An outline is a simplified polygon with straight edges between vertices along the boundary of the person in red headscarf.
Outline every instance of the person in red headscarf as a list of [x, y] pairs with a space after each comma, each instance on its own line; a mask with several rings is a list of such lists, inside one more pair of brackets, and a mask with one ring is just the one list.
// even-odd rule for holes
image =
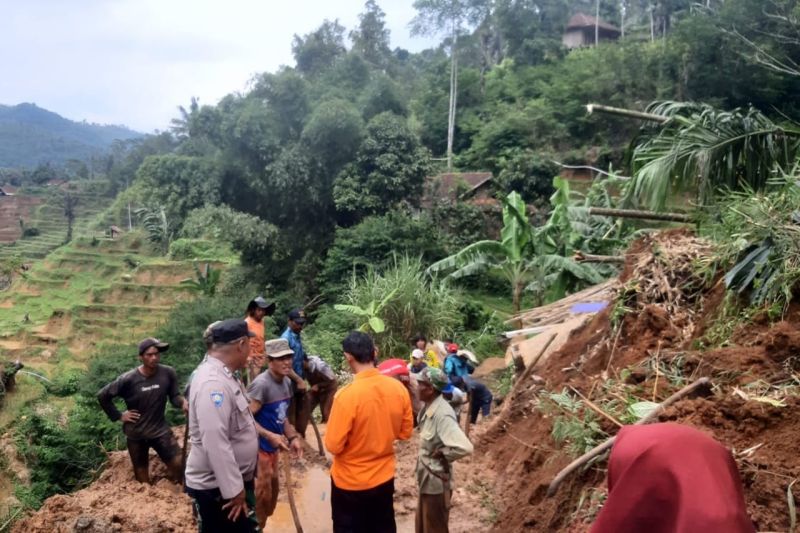
[[740, 479], [736, 464], [731, 454], [724, 446], [705, 434], [691, 427], [668, 423], [647, 425], [625, 426], [620, 430], [611, 453], [608, 470], [608, 497], [591, 529], [591, 533], [710, 533], [714, 532], [737, 533], [753, 533], [755, 529], [747, 513]]

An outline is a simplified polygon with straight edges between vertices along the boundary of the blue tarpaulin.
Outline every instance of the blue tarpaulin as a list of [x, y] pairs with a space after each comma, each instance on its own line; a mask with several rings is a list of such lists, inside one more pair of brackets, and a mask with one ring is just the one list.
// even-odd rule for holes
[[570, 309], [570, 313], [595, 313], [600, 311], [604, 309], [608, 304], [608, 302], [602, 301], [600, 302], [592, 302], [580, 303], [573, 305]]

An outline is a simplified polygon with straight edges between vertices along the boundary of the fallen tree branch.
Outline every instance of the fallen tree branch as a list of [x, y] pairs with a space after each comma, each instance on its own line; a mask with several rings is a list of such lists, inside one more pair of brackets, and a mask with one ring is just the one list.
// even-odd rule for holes
[[572, 259], [577, 262], [611, 263], [622, 263], [625, 261], [625, 257], [620, 255], [611, 256], [607, 255], [601, 255], [587, 254], [580, 251], [576, 251]]
[[620, 209], [615, 209], [594, 207], [590, 207], [588, 211], [590, 215], [615, 217], [620, 218], [627, 218], [653, 220], [677, 222], [690, 222], [690, 215], [678, 213], [666, 213], [640, 210]]
[[[547, 491], [547, 497], [552, 497], [556, 492], [563, 481], [573, 472], [587, 463], [592, 459], [600, 455], [611, 448], [616, 440], [616, 436], [608, 438], [604, 443], [597, 446], [572, 462], [559, 472], [550, 484]], [[712, 381], [707, 377], [703, 377], [681, 389], [666, 399], [643, 418], [637, 421], [635, 425], [641, 425], [646, 424], [656, 419], [661, 413], [665, 409], [672, 404], [698, 389], [702, 387], [708, 387]]]
[[647, 121], [661, 123], [661, 124], [666, 123], [669, 119], [669, 117], [655, 114], [620, 108], [598, 104], [587, 104], [586, 109], [588, 114], [591, 114], [596, 111], [598, 112]]

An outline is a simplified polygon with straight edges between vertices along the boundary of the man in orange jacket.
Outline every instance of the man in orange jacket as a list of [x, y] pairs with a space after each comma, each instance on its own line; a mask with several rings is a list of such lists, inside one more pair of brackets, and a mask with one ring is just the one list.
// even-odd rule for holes
[[394, 440], [409, 440], [413, 429], [413, 417], [409, 394], [399, 381], [383, 375], [375, 367], [376, 350], [371, 338], [365, 333], [353, 331], [342, 342], [345, 357], [354, 377], [353, 382], [339, 390], [335, 397], [325, 437], [325, 446], [334, 456], [331, 472], [332, 481], [331, 498], [333, 526], [334, 533], [396, 533], [393, 504], [395, 467]]

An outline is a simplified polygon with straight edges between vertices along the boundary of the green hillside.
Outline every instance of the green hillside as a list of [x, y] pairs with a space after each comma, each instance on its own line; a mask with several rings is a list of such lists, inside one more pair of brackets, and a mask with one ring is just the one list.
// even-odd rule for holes
[[140, 137], [140, 134], [122, 126], [102, 125], [72, 121], [30, 103], [23, 103], [13, 106], [0, 105], [0, 168], [34, 167], [42, 163], [61, 164], [70, 159], [85, 160], [108, 149], [115, 140], [124, 140]]

